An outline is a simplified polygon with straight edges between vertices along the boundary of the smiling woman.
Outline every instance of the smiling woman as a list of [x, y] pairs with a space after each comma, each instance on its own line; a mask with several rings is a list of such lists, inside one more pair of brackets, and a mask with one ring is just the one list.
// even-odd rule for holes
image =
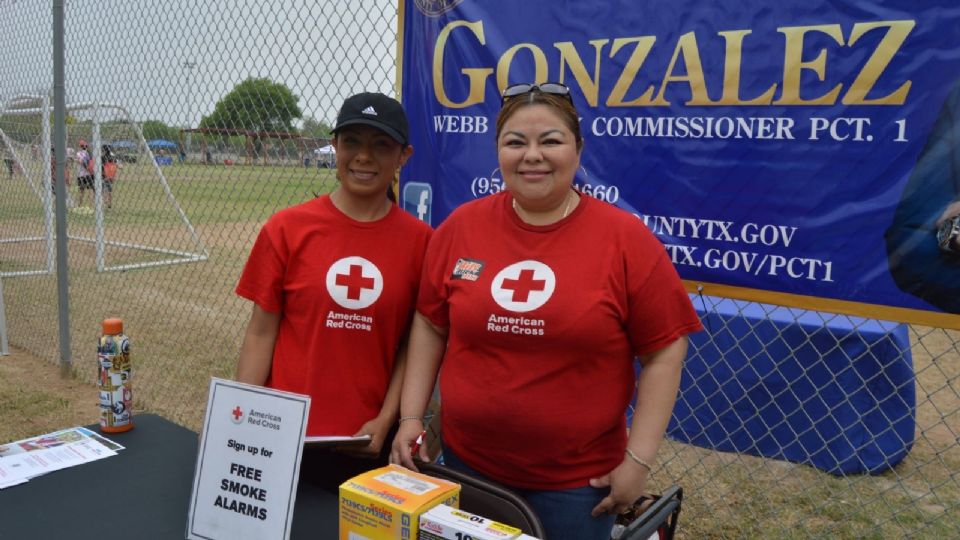
[[[583, 143], [576, 111], [567, 97], [544, 92], [529, 91], [504, 98], [504, 105], [497, 123], [497, 139], [498, 157], [505, 184], [513, 195], [513, 207], [524, 221], [533, 225], [548, 225], [566, 217], [579, 203], [579, 196], [571, 189], [575, 173], [579, 166]], [[527, 88], [531, 85], [518, 85], [505, 89], [505, 96], [518, 86]]]
[[329, 436], [371, 436], [369, 446], [342, 450], [359, 456], [322, 451], [304, 457], [302, 473], [333, 489], [350, 476], [385, 463], [388, 434], [395, 424], [399, 402], [399, 378], [405, 358], [400, 346], [405, 340], [426, 245], [431, 233], [430, 227], [397, 207], [388, 197], [393, 179], [414, 150], [407, 144], [408, 122], [399, 102], [382, 94], [364, 93], [349, 97], [341, 108], [334, 131], [339, 184], [332, 193], [278, 212], [267, 221], [256, 241], [235, 292], [255, 303], [238, 360], [237, 377], [239, 381], [312, 396], [306, 435]]
[[[437, 229], [426, 255], [403, 381], [400, 424], [390, 460], [413, 468], [409, 449], [423, 428], [421, 421], [439, 370], [443, 454], [446, 465], [514, 488], [535, 508], [552, 540], [608, 540], [615, 515], [632, 504], [643, 491], [677, 394], [688, 333], [701, 329], [699, 321], [662, 245], [637, 217], [591, 197], [581, 197], [571, 187], [583, 147], [577, 114], [563, 84], [519, 85], [506, 89], [496, 127], [498, 162], [508, 189], [462, 205]], [[639, 396], [628, 439], [624, 413], [633, 393], [636, 379]], [[633, 357], [640, 356], [643, 368], [637, 381], [633, 370]]]
[[[337, 208], [355, 219], [362, 221], [373, 221], [383, 216], [393, 200], [392, 186], [398, 169], [405, 164], [413, 152], [413, 147], [408, 144], [408, 123], [401, 105], [393, 99], [378, 93], [362, 93], [347, 99], [338, 116], [332, 142], [337, 154], [337, 176], [341, 184], [330, 196]], [[384, 200], [385, 194], [389, 201]]]

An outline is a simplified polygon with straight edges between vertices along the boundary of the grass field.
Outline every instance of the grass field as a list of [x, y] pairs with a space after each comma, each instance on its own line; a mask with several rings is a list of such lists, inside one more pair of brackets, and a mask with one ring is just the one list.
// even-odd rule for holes
[[[336, 184], [330, 171], [292, 167], [174, 165], [162, 168], [172, 192], [210, 256], [207, 261], [118, 272], [97, 272], [95, 244], [74, 240], [70, 241], [70, 306], [74, 380], [60, 380], [57, 367], [57, 295], [54, 275], [8, 278], [3, 281], [11, 341], [21, 351], [14, 360], [0, 359], [0, 414], [24, 420], [0, 422], [0, 442], [96, 419], [94, 380], [95, 344], [102, 318], [121, 316], [133, 341], [136, 410], [159, 413], [197, 431], [201, 426], [209, 377], [232, 377], [242, 331], [251, 305], [232, 293], [260, 224], [275, 211], [327, 191]], [[667, 441], [652, 479], [655, 490], [676, 482], [687, 490], [681, 520], [681, 538], [960, 538], [960, 339], [958, 333], [914, 327], [911, 337], [917, 382], [917, 440], [908, 458], [893, 470], [880, 475], [838, 478], [801, 465], [713, 451]], [[149, 164], [125, 165], [114, 193], [114, 206], [103, 214], [106, 239], [178, 250], [194, 250], [196, 245]], [[0, 232], [2, 238], [41, 237], [45, 234], [42, 205], [22, 177], [0, 177]], [[0, 244], [0, 272], [42, 268], [47, 251], [43, 240]], [[104, 254], [109, 265], [151, 261], [160, 257], [154, 253], [109, 246]], [[96, 214], [69, 213], [69, 234], [73, 237], [95, 237]]]

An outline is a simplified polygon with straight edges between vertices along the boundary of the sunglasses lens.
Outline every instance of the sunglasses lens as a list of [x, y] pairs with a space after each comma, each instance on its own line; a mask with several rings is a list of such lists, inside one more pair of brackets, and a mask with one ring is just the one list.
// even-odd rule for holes
[[553, 95], [562, 96], [572, 103], [572, 98], [568, 87], [560, 83], [548, 83], [538, 85], [526, 83], [517, 84], [506, 88], [503, 92], [501, 101], [502, 103], [509, 99], [535, 91]]
[[560, 95], [568, 95], [570, 91], [569, 92], [569, 88], [562, 84], [556, 83], [544, 83], [539, 86], [540, 91], [551, 94]]
[[524, 83], [510, 86], [505, 89], [502, 95], [503, 98], [510, 98], [530, 92], [535, 86], [531, 84]]

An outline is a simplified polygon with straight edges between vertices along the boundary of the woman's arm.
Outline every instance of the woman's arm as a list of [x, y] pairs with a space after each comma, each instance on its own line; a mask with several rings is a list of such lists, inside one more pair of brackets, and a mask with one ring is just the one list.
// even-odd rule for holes
[[[433, 391], [437, 373], [445, 350], [447, 338], [447, 329], [436, 327], [420, 313], [416, 313], [413, 320], [408, 347], [407, 363], [402, 383], [402, 390], [400, 400], [400, 426], [391, 448], [390, 462], [399, 464], [416, 471], [410, 451], [411, 445], [424, 429], [422, 418]], [[419, 456], [423, 461], [429, 461], [425, 445], [421, 445]]]
[[[683, 336], [662, 349], [641, 358], [642, 369], [638, 381], [638, 394], [624, 460], [606, 476], [590, 480], [591, 485], [598, 487], [610, 486], [612, 492], [594, 508], [592, 514], [596, 516], [606, 512], [617, 514], [629, 507], [644, 493], [647, 477], [650, 471], [647, 466], [652, 467], [671, 415], [678, 392], [683, 363], [687, 351], [688, 339]], [[636, 460], [642, 461], [646, 466]]]
[[252, 313], [246, 329], [239, 356], [236, 374], [236, 380], [240, 382], [262, 386], [266, 381], [270, 373], [274, 347], [278, 333], [281, 315], [263, 310], [260, 306], [254, 304]]

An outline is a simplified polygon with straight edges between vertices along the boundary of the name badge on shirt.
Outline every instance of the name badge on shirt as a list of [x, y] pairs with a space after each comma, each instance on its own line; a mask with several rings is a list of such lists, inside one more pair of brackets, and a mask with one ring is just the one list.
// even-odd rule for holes
[[454, 267], [451, 277], [451, 279], [461, 279], [469, 281], [477, 281], [481, 272], [485, 265], [482, 261], [463, 258], [459, 258]]

